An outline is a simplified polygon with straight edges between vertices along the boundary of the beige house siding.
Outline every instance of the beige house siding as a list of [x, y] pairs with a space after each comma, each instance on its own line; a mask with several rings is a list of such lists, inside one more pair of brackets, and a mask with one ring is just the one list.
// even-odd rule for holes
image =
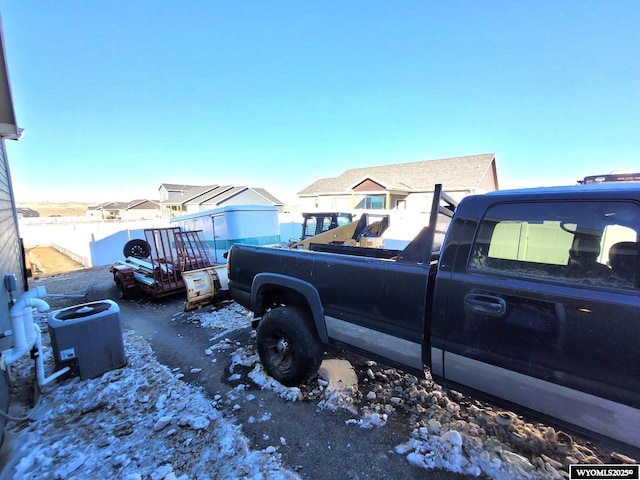
[[305, 204], [309, 206], [306, 210], [313, 210], [317, 209], [327, 211], [350, 209], [352, 209], [351, 202], [352, 204], [352, 194], [347, 195], [324, 195], [317, 197], [310, 197]]
[[299, 197], [299, 201], [298, 201], [300, 209], [304, 212], [311, 211], [315, 210], [315, 209], [319, 208], [319, 201], [318, 197], [314, 196], [309, 196], [307, 197]]
[[330, 211], [339, 211], [348, 210], [352, 209], [352, 195], [336, 195], [329, 198], [331, 205], [329, 208]]
[[427, 193], [411, 194], [406, 199], [406, 205], [408, 210], [419, 212], [426, 212], [430, 208], [430, 204], [432, 199], [432, 194]]
[[497, 174], [494, 162], [484, 176], [478, 186], [475, 193], [480, 193], [498, 190]]
[[390, 194], [389, 199], [389, 204], [388, 208], [393, 209], [407, 209], [407, 201], [408, 195], [400, 195]]
[[133, 209], [123, 210], [121, 213], [121, 218], [124, 220], [144, 220], [158, 218], [160, 217], [160, 211], [159, 207], [154, 209]]

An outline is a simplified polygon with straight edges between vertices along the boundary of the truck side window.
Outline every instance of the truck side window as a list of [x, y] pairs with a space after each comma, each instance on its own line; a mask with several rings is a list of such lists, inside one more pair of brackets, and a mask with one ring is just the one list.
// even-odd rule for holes
[[640, 208], [634, 204], [623, 202], [594, 202], [589, 204], [568, 202], [554, 202], [499, 204], [489, 209], [480, 224], [471, 252], [468, 267], [472, 270], [571, 283], [596, 285], [605, 287], [638, 288], [640, 279], [638, 269], [640, 265]]

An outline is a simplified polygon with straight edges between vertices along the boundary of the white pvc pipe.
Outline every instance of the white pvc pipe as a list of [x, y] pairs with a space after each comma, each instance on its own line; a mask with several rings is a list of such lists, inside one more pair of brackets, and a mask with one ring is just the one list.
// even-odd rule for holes
[[7, 350], [2, 351], [3, 359], [10, 374], [10, 365], [30, 351], [36, 342], [37, 333], [35, 329], [36, 325], [33, 316], [33, 310], [34, 308], [41, 312], [47, 311], [50, 307], [48, 303], [40, 298], [46, 295], [46, 289], [43, 285], [24, 293], [10, 309], [10, 318], [14, 340], [14, 346]]
[[[36, 321], [34, 320], [32, 310], [31, 310], [28, 316], [26, 314], [23, 318], [24, 322], [24, 327], [26, 338], [27, 343], [29, 346], [33, 346], [36, 339]], [[31, 298], [27, 300], [27, 305], [31, 308], [35, 308], [39, 312], [44, 312], [49, 310], [50, 308], [49, 304], [45, 301], [39, 298]]]
[[53, 380], [66, 373], [70, 370], [69, 365], [55, 372], [51, 375], [49, 377], [45, 377], [44, 361], [43, 357], [42, 340], [41, 330], [38, 324], [34, 324], [34, 329], [36, 332], [36, 346], [37, 350], [36, 365], [36, 372], [38, 385], [43, 386], [47, 384]]
[[22, 349], [27, 346], [26, 335], [24, 323], [24, 317], [30, 315], [32, 311], [30, 307], [25, 307], [20, 311], [12, 311], [10, 315], [11, 325], [13, 336], [14, 349]]

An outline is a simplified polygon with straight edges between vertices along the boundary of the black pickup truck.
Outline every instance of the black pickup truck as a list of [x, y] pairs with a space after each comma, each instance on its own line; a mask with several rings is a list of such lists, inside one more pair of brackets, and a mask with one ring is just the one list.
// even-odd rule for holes
[[434, 380], [446, 386], [490, 400], [546, 422], [592, 436], [612, 439], [640, 448], [640, 185], [627, 183], [512, 190], [465, 197], [458, 205], [436, 185], [429, 223], [403, 251], [319, 245], [309, 252], [235, 244], [228, 257], [229, 288], [233, 299], [254, 312], [259, 354], [266, 371], [284, 384], [293, 385], [316, 373], [321, 361], [324, 343], [345, 348], [422, 376], [428, 368]]

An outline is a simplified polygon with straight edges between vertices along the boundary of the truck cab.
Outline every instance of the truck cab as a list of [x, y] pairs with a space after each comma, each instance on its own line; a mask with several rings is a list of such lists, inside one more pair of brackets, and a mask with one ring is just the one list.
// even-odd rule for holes
[[640, 295], [640, 190], [637, 184], [595, 184], [570, 187], [497, 192], [462, 200], [445, 243], [446, 247], [441, 256], [436, 280], [430, 351], [432, 374], [442, 382], [458, 388], [475, 391], [526, 408], [540, 416], [564, 420], [631, 444], [640, 445]]

